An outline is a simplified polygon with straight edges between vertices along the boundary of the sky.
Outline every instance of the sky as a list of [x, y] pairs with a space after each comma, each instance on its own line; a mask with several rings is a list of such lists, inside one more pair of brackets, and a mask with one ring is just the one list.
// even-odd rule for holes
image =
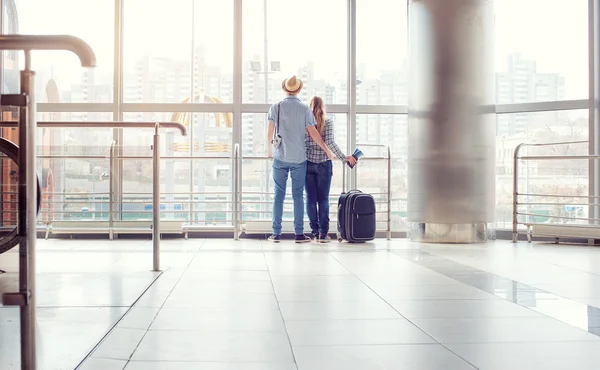
[[[538, 72], [561, 73], [567, 80], [567, 98], [585, 98], [587, 93], [587, 0], [495, 0], [495, 56], [496, 70], [501, 71], [505, 68], [507, 55], [517, 52], [538, 62]], [[125, 71], [133, 69], [136, 60], [145, 55], [183, 60], [191, 60], [192, 44], [204, 46], [207, 64], [221, 67], [224, 72], [233, 70], [233, 0], [125, 0], [124, 55]], [[267, 0], [267, 32], [269, 61], [280, 61], [283, 75], [293, 73], [308, 60], [314, 62], [316, 78], [337, 79], [347, 76], [347, 18], [346, 0], [306, 0], [300, 1]], [[99, 70], [110, 73], [113, 68], [113, 32], [114, 2], [110, 0], [17, 0], [21, 33], [36, 34], [73, 34], [86, 40], [97, 53]], [[357, 0], [357, 64], [365, 63], [374, 79], [381, 70], [398, 69], [406, 56], [407, 32], [407, 6], [403, 0]], [[263, 0], [243, 0], [243, 60], [248, 61], [258, 54], [262, 63], [264, 46]], [[78, 82], [82, 71], [73, 55], [67, 52], [39, 52], [34, 54], [34, 69], [46, 69], [50, 65], [61, 85]]]

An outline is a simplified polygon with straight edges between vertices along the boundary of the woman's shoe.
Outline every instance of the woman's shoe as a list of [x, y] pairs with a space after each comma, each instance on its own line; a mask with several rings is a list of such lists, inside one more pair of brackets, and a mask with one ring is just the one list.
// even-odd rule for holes
[[269, 236], [267, 240], [274, 243], [279, 243], [281, 239], [280, 235], [272, 235], [270, 236]]
[[329, 243], [331, 240], [330, 236], [326, 234], [324, 235], [319, 235], [318, 243]]

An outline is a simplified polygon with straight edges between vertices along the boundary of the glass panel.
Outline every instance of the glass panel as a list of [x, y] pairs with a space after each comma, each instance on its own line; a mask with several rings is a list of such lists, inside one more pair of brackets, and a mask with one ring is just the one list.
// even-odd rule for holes
[[358, 189], [374, 195], [378, 204], [378, 229], [385, 229], [385, 225], [387, 205], [386, 206], [388, 187], [387, 180], [388, 168], [386, 147], [377, 147], [368, 145], [377, 145], [390, 146], [391, 152], [391, 179], [392, 183], [391, 192], [392, 229], [404, 229], [408, 226], [406, 222], [407, 170], [407, 115], [378, 114], [357, 115], [356, 141], [358, 147], [364, 154], [356, 168]]
[[588, 89], [588, 0], [503, 0], [494, 2], [496, 17], [495, 47], [496, 51], [496, 95], [498, 104], [577, 99], [587, 99], [589, 94]]
[[143, 0], [126, 0], [125, 4], [124, 31], [124, 102], [170, 103], [189, 102], [192, 92], [196, 103], [232, 102], [233, 50], [233, 1], [183, 0], [173, 0], [166, 6], [161, 2], [150, 2]]
[[[162, 217], [166, 220], [178, 220], [189, 221], [200, 225], [231, 224], [232, 180], [231, 156], [232, 152], [232, 113], [160, 113], [126, 113], [123, 118], [127, 121], [171, 121], [183, 123], [188, 130], [188, 136], [182, 137], [177, 130], [161, 129], [161, 171]], [[133, 128], [124, 130], [124, 154], [135, 158], [123, 160], [124, 217], [132, 217], [126, 209], [128, 203], [136, 203], [135, 216], [147, 219], [151, 218], [152, 163], [150, 159], [152, 155], [153, 129]]]
[[[50, 224], [55, 221], [94, 220], [108, 220], [109, 214], [109, 191], [111, 170], [109, 158], [111, 142], [113, 138], [112, 129], [90, 128], [38, 128], [38, 173], [42, 187], [42, 210], [37, 223], [44, 224]], [[70, 112], [66, 113], [38, 113], [38, 121], [112, 121], [112, 113], [91, 113]]]
[[[4, 32], [10, 33], [48, 35], [53, 34], [67, 34], [79, 37], [90, 44], [97, 57], [97, 67], [90, 69], [82, 68], [77, 57], [69, 51], [40, 51], [32, 53], [32, 68], [36, 73], [36, 98], [38, 102], [67, 103], [91, 102], [96, 103], [113, 103], [113, 82], [114, 2], [97, 0], [93, 1], [67, 0], [46, 1], [42, 0], [16, 0], [17, 13], [11, 18], [5, 18]], [[19, 92], [19, 69], [23, 67], [23, 52], [4, 52], [4, 91], [12, 93]]]
[[[394, 0], [358, 0], [356, 5], [357, 11], [356, 49], [357, 53], [357, 80], [356, 103], [360, 105], [404, 105], [408, 103], [407, 63], [406, 59], [407, 51], [407, 7], [406, 2]], [[381, 39], [386, 36], [393, 37], [394, 42], [386, 47], [382, 47]]]
[[[276, 0], [243, 0], [243, 7], [243, 103], [271, 103], [280, 99], [283, 95], [281, 84], [282, 80], [292, 75], [297, 75], [305, 83], [300, 99], [307, 102], [313, 95], [322, 96], [326, 103], [334, 103], [343, 104], [347, 102], [347, 0], [307, 0], [302, 2], [302, 6], [295, 6], [292, 13], [288, 2]], [[290, 22], [297, 22], [297, 29], [290, 28]], [[265, 14], [268, 22], [264, 24]]]
[[[523, 113], [498, 115], [499, 122], [512, 122], [521, 126], [522, 130], [516, 135], [498, 135], [496, 141], [496, 224], [498, 228], [512, 228], [513, 174], [513, 157], [516, 146], [522, 143], [556, 143], [578, 141], [585, 141], [579, 144], [558, 145], [524, 148], [519, 155], [588, 155], [588, 110], [573, 110], [560, 112]], [[588, 196], [589, 160], [569, 159], [566, 160], [531, 160], [519, 162], [519, 193], [532, 195], [518, 198], [520, 203], [545, 203], [520, 206], [519, 212], [535, 214], [535, 216], [524, 216], [519, 219], [524, 222], [561, 223], [587, 223], [587, 221], [573, 219], [568, 217], [587, 218], [588, 210], [586, 206], [567, 204], [571, 203], [588, 203], [588, 198], [562, 198], [558, 196]], [[567, 217], [568, 218], [553, 218], [549, 216]]]

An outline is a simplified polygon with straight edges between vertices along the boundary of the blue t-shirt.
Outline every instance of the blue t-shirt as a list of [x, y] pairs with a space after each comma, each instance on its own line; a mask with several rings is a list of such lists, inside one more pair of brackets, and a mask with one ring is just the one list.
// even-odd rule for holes
[[[279, 133], [282, 138], [282, 142], [279, 148], [274, 148], [273, 157], [278, 160], [289, 163], [301, 163], [306, 161], [306, 155], [305, 132], [308, 127], [317, 125], [312, 111], [295, 96], [288, 96], [279, 103], [279, 117], [278, 116], [278, 104], [272, 105], [268, 113], [268, 121], [274, 122], [277, 128], [277, 119], [279, 118]], [[269, 145], [271, 145], [269, 137]]]

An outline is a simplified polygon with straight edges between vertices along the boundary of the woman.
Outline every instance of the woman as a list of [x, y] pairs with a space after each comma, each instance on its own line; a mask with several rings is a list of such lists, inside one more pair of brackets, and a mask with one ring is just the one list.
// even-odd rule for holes
[[[312, 232], [312, 237], [318, 241], [324, 243], [330, 241], [329, 232], [329, 196], [332, 177], [332, 162], [328, 159], [327, 155], [307, 133], [305, 137], [307, 152], [307, 168], [305, 185], [306, 195], [306, 211], [308, 215]], [[315, 117], [317, 124], [317, 130], [328, 148], [340, 159], [344, 159], [352, 165], [356, 164], [356, 159], [352, 156], [345, 156], [334, 140], [334, 134], [333, 121], [326, 117], [325, 108], [322, 98], [316, 96], [311, 99], [310, 107]]]

